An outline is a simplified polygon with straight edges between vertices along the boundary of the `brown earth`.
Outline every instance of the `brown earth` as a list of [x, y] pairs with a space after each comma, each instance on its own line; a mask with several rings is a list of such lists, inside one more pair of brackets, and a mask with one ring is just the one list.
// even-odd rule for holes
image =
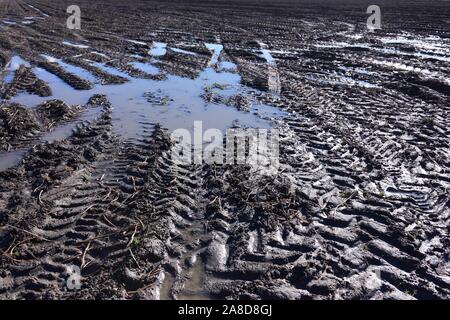
[[[360, 1], [189, 1], [133, 1], [133, 6], [121, 1], [79, 1], [82, 12], [82, 30], [68, 30], [65, 25], [68, 1], [26, 1], [0, 0], [0, 66], [4, 72], [1, 78], [0, 150], [28, 150], [17, 164], [0, 173], [0, 298], [5, 299], [396, 299], [450, 299], [449, 89], [450, 7], [448, 2], [380, 1], [383, 14], [382, 29], [370, 34], [366, 28], [367, 4]], [[52, 84], [39, 78], [44, 68], [76, 95], [97, 85], [59, 63], [45, 60], [43, 53], [89, 72], [98, 83], [121, 86], [129, 80], [124, 75], [112, 74], [114, 69], [131, 77], [164, 81], [171, 75], [196, 79], [212, 58], [204, 43], [220, 43], [225, 47], [213, 68], [219, 69], [220, 61], [233, 61], [243, 83], [256, 91], [229, 98], [204, 90], [204, 100], [245, 110], [254, 102], [266, 102], [289, 113], [276, 123], [281, 132], [279, 173], [272, 176], [258, 175], [245, 165], [205, 165], [179, 166], [171, 160], [169, 132], [154, 119], [139, 122], [139, 141], [126, 141], [115, 131], [114, 108], [121, 108], [102, 95], [95, 94], [81, 107], [53, 100]], [[197, 53], [193, 56], [169, 50], [156, 64], [162, 72], [155, 75], [134, 67], [132, 63], [150, 63], [149, 52], [159, 42]], [[97, 107], [100, 111], [94, 120], [80, 124], [68, 138], [47, 142], [39, 137], [77, 119]], [[24, 93], [49, 99], [35, 109], [14, 104]], [[31, 64], [15, 69], [11, 82], [6, 81], [8, 62], [17, 55]], [[81, 269], [81, 287], [74, 291], [68, 284], [73, 266]], [[147, 94], [150, 103], [163, 104], [172, 98]], [[262, 48], [270, 50], [275, 61], [272, 65], [259, 55]], [[26, 16], [36, 17], [31, 24], [22, 23]], [[63, 45], [63, 40], [83, 45]], [[111, 68], [102, 70], [95, 62]]]

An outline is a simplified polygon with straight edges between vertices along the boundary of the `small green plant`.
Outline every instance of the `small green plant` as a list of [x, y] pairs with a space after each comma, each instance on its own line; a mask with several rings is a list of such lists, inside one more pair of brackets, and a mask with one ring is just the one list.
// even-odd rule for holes
[[139, 246], [141, 242], [140, 239], [136, 238], [134, 239], [132, 244], [134, 245], [132, 246]]

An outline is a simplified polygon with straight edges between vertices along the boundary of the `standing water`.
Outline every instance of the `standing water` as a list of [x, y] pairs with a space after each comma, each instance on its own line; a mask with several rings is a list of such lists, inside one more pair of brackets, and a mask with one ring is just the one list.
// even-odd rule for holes
[[[211, 63], [194, 79], [186, 78], [174, 75], [168, 75], [166, 79], [162, 81], [147, 79], [134, 78], [123, 72], [112, 67], [86, 60], [94, 66], [98, 67], [109, 73], [126, 77], [129, 81], [123, 84], [103, 85], [89, 71], [69, 64], [49, 56], [44, 56], [47, 60], [58, 63], [63, 69], [93, 82], [95, 86], [90, 90], [75, 90], [55, 75], [39, 67], [34, 67], [33, 70], [38, 77], [49, 84], [53, 93], [53, 97], [43, 97], [23, 92], [12, 98], [10, 102], [16, 102], [33, 109], [40, 104], [50, 99], [60, 99], [71, 105], [85, 105], [91, 96], [95, 94], [105, 94], [113, 106], [112, 116], [114, 128], [114, 132], [127, 141], [139, 141], [149, 131], [148, 124], [153, 125], [158, 123], [163, 127], [173, 131], [181, 128], [193, 131], [194, 121], [203, 121], [203, 130], [214, 128], [223, 131], [236, 124], [243, 127], [272, 128], [272, 119], [284, 116], [284, 112], [274, 107], [260, 103], [254, 98], [250, 112], [240, 111], [233, 107], [220, 103], [208, 102], [201, 97], [208, 88], [214, 92], [226, 98], [238, 94], [251, 97], [255, 90], [241, 84], [241, 78], [238, 73], [226, 71], [221, 72], [212, 67], [217, 64], [223, 46], [219, 44], [207, 44], [206, 47], [212, 51]], [[157, 74], [162, 71], [152, 63], [134, 62], [129, 65], [151, 74]], [[156, 42], [151, 52], [155, 61], [166, 52], [166, 44]], [[18, 58], [11, 62], [11, 67], [17, 69], [19, 65], [28, 63]], [[56, 137], [65, 138], [66, 134], [55, 134]], [[230, 66], [235, 65], [230, 62], [225, 62]], [[160, 97], [158, 101], [154, 100], [155, 96]], [[91, 115], [96, 113], [87, 113]]]

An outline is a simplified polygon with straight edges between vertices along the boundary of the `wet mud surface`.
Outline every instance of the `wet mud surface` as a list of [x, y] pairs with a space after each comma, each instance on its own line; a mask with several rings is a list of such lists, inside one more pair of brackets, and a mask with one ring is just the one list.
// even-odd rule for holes
[[[70, 2], [35, 0], [24, 1], [0, 0], [0, 299], [450, 299], [449, 117], [450, 71], [449, 4], [442, 2], [410, 5], [402, 2], [380, 4], [387, 12], [381, 29], [372, 34], [366, 28], [366, 5], [346, 0], [338, 5], [266, 1], [171, 3], [141, 1], [125, 7], [120, 1], [79, 1], [83, 16], [82, 30], [67, 30], [65, 10]], [[193, 130], [193, 122], [202, 120], [204, 128], [277, 128], [280, 132], [280, 171], [274, 175], [261, 175], [245, 165], [178, 164], [171, 159], [171, 131], [180, 128]], [[68, 287], [75, 266], [81, 271], [80, 288]]]

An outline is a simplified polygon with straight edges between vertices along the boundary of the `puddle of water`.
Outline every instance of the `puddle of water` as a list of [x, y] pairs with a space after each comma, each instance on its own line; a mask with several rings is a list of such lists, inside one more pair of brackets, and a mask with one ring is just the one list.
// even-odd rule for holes
[[8, 69], [8, 70], [12, 71], [16, 71], [22, 65], [24, 65], [28, 67], [30, 66], [30, 64], [19, 56], [13, 56], [9, 64]]
[[[269, 128], [273, 126], [271, 119], [285, 116], [284, 112], [272, 106], [260, 104], [255, 104], [250, 112], [239, 111], [235, 108], [221, 104], [208, 103], [201, 97], [206, 87], [213, 87], [218, 84], [224, 89], [217, 92], [226, 98], [238, 93], [245, 93], [251, 89], [240, 84], [241, 78], [239, 74], [227, 72], [217, 72], [212, 68], [205, 68], [196, 79], [185, 78], [169, 74], [167, 80], [161, 81], [133, 78], [121, 71], [103, 64], [86, 60], [93, 65], [99, 67], [107, 72], [129, 78], [129, 82], [119, 85], [103, 85], [94, 81], [94, 88], [90, 90], [75, 90], [55, 75], [39, 67], [32, 68], [35, 74], [49, 85], [53, 93], [53, 97], [41, 97], [23, 92], [12, 98], [10, 102], [16, 102], [28, 107], [33, 108], [50, 99], [60, 99], [71, 105], [85, 105], [91, 96], [95, 94], [105, 94], [113, 105], [112, 115], [114, 127], [114, 132], [126, 140], [138, 141], [143, 138], [144, 132], [150, 134], [154, 124], [158, 123], [169, 130], [184, 129], [189, 130], [193, 135], [194, 121], [203, 121], [203, 132], [209, 129], [225, 130], [236, 123], [243, 127]], [[70, 135], [77, 123], [61, 126], [42, 138], [46, 141], [53, 141], [62, 139]], [[53, 57], [46, 56], [47, 59], [51, 59], [68, 71], [89, 80], [95, 79], [93, 75], [79, 67], [73, 66]], [[149, 73], [156, 74], [160, 71], [150, 63], [133, 62], [133, 66]], [[147, 99], [155, 93], [162, 94], [170, 98], [161, 103]], [[212, 45], [214, 52], [213, 56], [218, 57], [224, 46], [218, 45]], [[19, 58], [15, 58], [14, 69], [24, 61]], [[90, 118], [90, 113], [86, 111], [86, 116]]]
[[8, 72], [8, 74], [4, 77], [3, 81], [5, 82], [3, 83], [10, 84], [14, 79], [14, 72]]
[[262, 57], [266, 60], [268, 64], [275, 64], [275, 60], [271, 54], [270, 50], [266, 49], [261, 49], [261, 57]]
[[203, 263], [198, 258], [196, 262], [190, 270], [190, 278], [186, 282], [182, 293], [176, 298], [179, 300], [208, 300], [211, 298], [203, 292], [205, 274]]
[[155, 75], [159, 74], [159, 69], [156, 67], [152, 65], [147, 63], [133, 62], [129, 64], [131, 64], [135, 68], [150, 74]]
[[[84, 111], [79, 118], [72, 122], [66, 123], [55, 128], [51, 131], [44, 134], [39, 138], [39, 141], [51, 143], [56, 141], [60, 141], [65, 139], [71, 136], [76, 128], [80, 125], [84, 123], [88, 123], [94, 121], [100, 114], [101, 110], [100, 106], [96, 108], [90, 108]], [[0, 151], [0, 172], [5, 171], [19, 164], [25, 155], [27, 154], [28, 150], [24, 148], [25, 149], [19, 149], [8, 152], [4, 151]]]
[[167, 45], [166, 43], [158, 42], [154, 42], [153, 45], [152, 49], [148, 52], [153, 56], [162, 56], [166, 54], [167, 49]]
[[206, 43], [205, 46], [211, 51], [213, 51], [213, 54], [210, 62], [209, 65], [213, 65], [217, 63], [220, 55], [223, 49], [223, 45], [219, 44]]
[[5, 72], [6, 70], [6, 75], [3, 79], [5, 83], [11, 83], [13, 80], [15, 75], [15, 71], [19, 69], [21, 65], [26, 65], [24, 66], [30, 67], [30, 64], [19, 56], [13, 56], [9, 63], [6, 67]]
[[128, 74], [117, 69], [112, 67], [110, 67], [105, 64], [92, 61], [85, 59], [85, 60], [94, 66], [104, 70], [105, 71], [113, 75], [115, 75], [123, 77], [128, 79], [132, 79], [131, 78]]
[[41, 56], [45, 58], [47, 61], [52, 62], [56, 62], [66, 71], [79, 76], [94, 83], [99, 81], [97, 78], [88, 71], [80, 67], [75, 66], [64, 62], [62, 60], [48, 55], [42, 54]]
[[79, 104], [84, 105], [87, 101], [81, 91], [77, 91], [65, 83], [62, 79], [40, 67], [34, 67], [33, 70], [37, 77], [47, 82], [52, 91], [53, 96], [49, 97], [39, 97], [39, 96], [30, 94], [26, 92], [21, 92], [14, 97], [9, 100], [12, 102], [16, 102], [28, 107], [33, 108], [46, 101], [52, 99], [66, 99], [67, 103], [72, 105]]
[[220, 68], [223, 69], [227, 69], [229, 70], [238, 68], [236, 67], [238, 66], [234, 63], [228, 61], [224, 61], [220, 63]]
[[73, 122], [67, 123], [57, 127], [51, 131], [43, 135], [40, 140], [50, 143], [57, 141], [60, 141], [66, 139], [72, 135], [77, 126], [83, 123], [91, 122], [97, 118], [101, 111], [100, 107], [95, 108], [90, 108], [83, 112], [81, 116]]
[[172, 286], [174, 282], [174, 277], [170, 274], [166, 272], [164, 275], [164, 279], [161, 287], [159, 297], [160, 295], [160, 300], [172, 300], [171, 293], [170, 293]]

